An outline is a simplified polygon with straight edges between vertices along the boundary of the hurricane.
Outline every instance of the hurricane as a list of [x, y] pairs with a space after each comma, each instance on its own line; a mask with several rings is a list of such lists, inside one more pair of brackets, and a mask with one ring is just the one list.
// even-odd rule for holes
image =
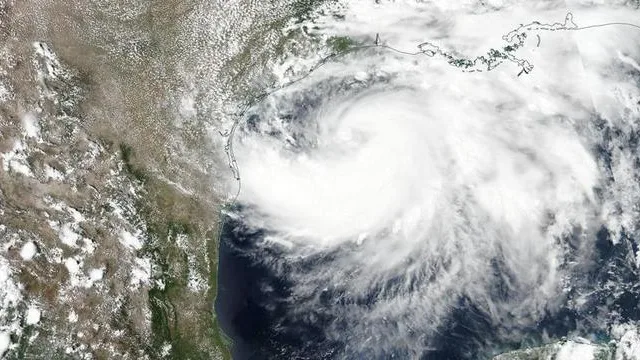
[[316, 31], [359, 39], [361, 45], [321, 60], [312, 70], [263, 96], [244, 111], [232, 138], [233, 162], [237, 163], [240, 188], [232, 208], [228, 210], [227, 246], [262, 274], [249, 283], [259, 318], [254, 334], [245, 336], [262, 357], [377, 359], [390, 358], [479, 359], [515, 344], [539, 342], [573, 333], [588, 337], [605, 330], [625, 315], [612, 309], [598, 314], [584, 309], [623, 295], [602, 295], [599, 286], [612, 279], [601, 275], [609, 265], [602, 258], [603, 245], [624, 247], [630, 270], [619, 269], [633, 287], [635, 239], [630, 235], [638, 223], [633, 190], [637, 188], [637, 126], [640, 119], [639, 48], [640, 30], [630, 25], [638, 14], [614, 8], [597, 13], [585, 2], [570, 7], [554, 2], [507, 6], [503, 3], [481, 8], [440, 2], [352, 2], [339, 8], [342, 17], [323, 15], [315, 19]]

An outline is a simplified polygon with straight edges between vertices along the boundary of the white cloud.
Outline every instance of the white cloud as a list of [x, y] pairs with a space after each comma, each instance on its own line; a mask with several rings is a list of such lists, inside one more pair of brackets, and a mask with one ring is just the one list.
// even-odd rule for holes
[[[292, 281], [300, 318], [319, 307], [352, 324], [348, 335], [337, 328], [326, 329], [330, 336], [346, 335], [354, 347], [365, 346], [365, 339], [378, 342], [380, 349], [402, 344], [416, 333], [432, 336], [461, 297], [473, 299], [478, 308], [503, 327], [533, 324], [562, 297], [563, 278], [571, 264], [565, 262], [566, 238], [581, 230], [575, 241], [589, 249], [601, 221], [622, 224], [626, 219], [618, 214], [600, 219], [605, 203], [623, 201], [621, 192], [608, 192], [600, 199], [592, 190], [604, 184], [606, 175], [594, 148], [601, 140], [593, 122], [598, 116], [626, 127], [633, 126], [624, 115], [638, 110], [638, 98], [626, 75], [611, 73], [611, 67], [640, 57], [636, 44], [640, 33], [608, 26], [600, 36], [592, 30], [563, 30], [567, 8], [550, 4], [512, 6], [498, 13], [449, 2], [422, 2], [396, 1], [381, 5], [370, 2], [351, 2], [344, 6], [345, 21], [331, 16], [319, 17], [315, 24], [323, 35], [345, 35], [371, 43], [377, 32], [385, 43], [406, 51], [417, 51], [417, 44], [436, 39], [439, 48], [456, 56], [472, 58], [507, 45], [501, 37], [522, 22], [547, 21], [555, 31], [532, 31], [517, 55], [534, 65], [534, 71], [519, 77], [520, 67], [507, 61], [490, 72], [464, 72], [448, 63], [446, 57], [410, 56], [379, 48], [358, 51], [326, 64], [303, 80], [278, 92], [252, 110], [263, 118], [254, 130], [237, 132], [234, 149], [242, 182], [239, 200], [245, 206], [243, 219], [255, 227], [269, 229], [268, 247], [286, 243], [284, 258], [257, 257]], [[615, 21], [633, 21], [638, 13], [582, 9], [572, 19], [579, 26]], [[329, 305], [319, 303], [321, 290], [332, 289], [349, 300]], [[281, 264], [326, 257], [326, 263], [297, 271]], [[620, 168], [615, 173], [635, 185], [636, 180]], [[505, 298], [494, 294], [497, 282], [509, 294]], [[407, 344], [414, 351], [419, 355], [422, 344]], [[586, 347], [577, 346], [564, 351], [586, 352]], [[352, 305], [369, 298], [367, 306]], [[576, 251], [577, 262], [587, 255]], [[283, 115], [302, 117], [293, 121]]]
[[599, 349], [595, 345], [579, 343], [569, 341], [563, 345], [558, 352], [555, 359], [560, 360], [594, 360], [595, 351]]
[[0, 331], [0, 356], [4, 355], [6, 353], [9, 348], [11, 344], [10, 335], [8, 332], [4, 331]]
[[27, 309], [25, 317], [25, 321], [27, 325], [34, 325], [40, 322], [41, 315], [41, 311], [36, 307], [31, 306]]
[[22, 118], [22, 122], [26, 137], [33, 138], [38, 138], [40, 134], [40, 129], [37, 117], [32, 113], [26, 113]]
[[32, 260], [33, 258], [37, 253], [37, 249], [36, 244], [30, 241], [30, 242], [25, 243], [21, 249], [20, 254], [23, 259], [27, 261]]
[[122, 230], [119, 239], [121, 243], [128, 248], [136, 250], [140, 250], [143, 245], [142, 239], [140, 237], [141, 233], [138, 231], [135, 235], [126, 230]]

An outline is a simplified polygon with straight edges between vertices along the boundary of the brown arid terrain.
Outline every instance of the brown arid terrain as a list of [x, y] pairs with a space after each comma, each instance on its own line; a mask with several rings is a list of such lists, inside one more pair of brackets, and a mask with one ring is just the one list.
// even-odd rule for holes
[[217, 244], [220, 208], [229, 200], [228, 178], [232, 176], [225, 161], [223, 132], [232, 124], [236, 105], [251, 100], [265, 85], [256, 79], [281, 50], [287, 40], [281, 29], [290, 19], [304, 14], [316, 1], [234, 1], [160, 0], [108, 1], [0, 0], [0, 245], [0, 359], [203, 359], [230, 358], [228, 343], [217, 326], [213, 305], [216, 294]]

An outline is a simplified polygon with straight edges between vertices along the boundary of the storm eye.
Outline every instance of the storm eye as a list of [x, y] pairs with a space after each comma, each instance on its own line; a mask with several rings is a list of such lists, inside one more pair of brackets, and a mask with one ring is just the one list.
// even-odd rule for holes
[[[262, 133], [280, 141], [285, 148], [293, 152], [307, 152], [318, 147], [343, 146], [350, 147], [349, 142], [363, 142], [367, 133], [357, 129], [341, 129], [332, 136], [322, 136], [321, 133], [333, 132], [332, 125], [322, 120], [332, 109], [337, 108], [356, 99], [364, 92], [380, 89], [389, 80], [387, 76], [374, 78], [367, 82], [354, 82], [353, 75], [344, 77], [332, 77], [325, 79], [314, 79], [307, 82], [303, 81], [275, 92], [255, 104], [246, 111], [240, 120], [241, 131], [251, 133]], [[345, 142], [338, 142], [339, 138]]]

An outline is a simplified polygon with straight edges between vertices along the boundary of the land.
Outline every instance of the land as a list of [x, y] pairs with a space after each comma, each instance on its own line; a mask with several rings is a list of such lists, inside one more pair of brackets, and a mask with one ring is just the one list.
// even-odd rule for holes
[[221, 226], [219, 214], [233, 189], [223, 151], [224, 138], [218, 135], [232, 124], [237, 104], [244, 104], [269, 83], [260, 76], [289, 40], [281, 31], [290, 19], [302, 16], [320, 3], [316, 1], [283, 1], [264, 4], [242, 1], [232, 7], [225, 1], [205, 2], [192, 0], [132, 1], [0, 1], [0, 235], [0, 288], [7, 289], [0, 293], [0, 357], [12, 359], [113, 359], [213, 359], [230, 357], [229, 342], [217, 325], [213, 304], [216, 294], [218, 232]]

